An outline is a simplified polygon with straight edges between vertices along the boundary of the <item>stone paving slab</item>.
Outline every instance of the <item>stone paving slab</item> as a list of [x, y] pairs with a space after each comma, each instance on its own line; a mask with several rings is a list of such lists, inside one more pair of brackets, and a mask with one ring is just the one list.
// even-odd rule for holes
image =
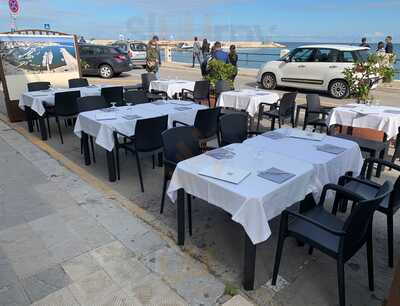
[[[9, 220], [0, 224], [0, 305], [157, 305], [161, 304], [176, 305], [212, 305], [217, 303], [224, 290], [224, 285], [193, 259], [186, 256], [172, 243], [164, 238], [150, 226], [119, 205], [117, 199], [112, 199], [88, 185], [76, 175], [66, 169], [48, 155], [34, 146], [14, 130], [10, 129], [0, 121], [0, 221]], [[158, 259], [160, 254], [171, 264], [184, 267], [185, 271], [182, 282], [173, 281], [174, 275], [148, 264], [145, 259], [151, 256]], [[199, 276], [198, 281], [190, 282], [189, 273]], [[169, 251], [160, 253], [164, 249]]]

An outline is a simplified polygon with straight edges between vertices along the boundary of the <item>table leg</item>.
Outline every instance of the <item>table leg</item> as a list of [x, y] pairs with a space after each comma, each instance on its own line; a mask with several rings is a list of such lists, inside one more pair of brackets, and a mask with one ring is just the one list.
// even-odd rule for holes
[[177, 201], [177, 223], [178, 245], [184, 245], [185, 239], [185, 193], [184, 189], [180, 189], [178, 190]]
[[87, 133], [83, 132], [81, 134], [82, 140], [83, 150], [85, 165], [87, 165], [87, 166], [91, 164], [91, 161], [89, 149], [89, 137]]
[[28, 130], [31, 134], [33, 131], [33, 124], [32, 115], [30, 107], [26, 106], [25, 107], [25, 112], [28, 128]]
[[106, 153], [107, 157], [107, 165], [109, 177], [109, 181], [111, 182], [115, 182], [116, 180], [116, 171], [115, 164], [114, 151], [108, 151], [107, 149]]
[[244, 274], [243, 285], [244, 289], [248, 291], [254, 289], [255, 275], [256, 252], [256, 245], [253, 244], [251, 240], [248, 236], [246, 232], [245, 234], [245, 238], [244, 263]]
[[40, 116], [38, 120], [39, 120], [39, 125], [41, 134], [41, 138], [43, 141], [47, 141], [48, 137], [47, 132], [47, 128], [45, 122], [45, 118], [42, 116]]

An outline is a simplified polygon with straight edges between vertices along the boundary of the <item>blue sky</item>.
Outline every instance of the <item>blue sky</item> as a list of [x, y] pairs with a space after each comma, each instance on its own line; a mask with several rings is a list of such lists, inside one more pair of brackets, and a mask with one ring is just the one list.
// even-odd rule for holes
[[[114, 39], [121, 34], [132, 39], [146, 39], [155, 33], [164, 38], [189, 39], [194, 35], [201, 37], [205, 36], [212, 40], [223, 39], [281, 41], [357, 42], [362, 36], [367, 36], [372, 41], [383, 40], [386, 35], [391, 34], [396, 42], [400, 42], [400, 0], [383, 0], [379, 1], [367, 0], [307, 0], [295, 1], [283, 0], [277, 1], [261, 0], [85, 0], [20, 0], [21, 13], [17, 20], [18, 28], [43, 28], [43, 23], [49, 23], [54, 30], [97, 38]], [[0, 31], [9, 31], [10, 21], [6, 0], [0, 0]]]

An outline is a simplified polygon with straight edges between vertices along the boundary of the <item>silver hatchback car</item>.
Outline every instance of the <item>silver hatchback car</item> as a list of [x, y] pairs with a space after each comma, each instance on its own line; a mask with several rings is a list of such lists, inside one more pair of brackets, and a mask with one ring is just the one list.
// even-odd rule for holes
[[140, 66], [144, 68], [146, 67], [147, 46], [145, 43], [136, 41], [118, 41], [111, 44], [114, 46], [119, 48], [127, 54], [134, 66]]

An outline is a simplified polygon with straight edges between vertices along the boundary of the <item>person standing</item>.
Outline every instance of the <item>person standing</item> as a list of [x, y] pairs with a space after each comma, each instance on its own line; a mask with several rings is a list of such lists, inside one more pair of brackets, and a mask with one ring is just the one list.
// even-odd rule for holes
[[159, 40], [158, 36], [153, 36], [153, 37], [148, 43], [147, 47], [146, 64], [146, 71], [149, 72], [155, 73], [158, 79], [159, 73], [159, 68], [161, 65], [161, 58], [159, 46], [158, 44]]
[[393, 49], [392, 37], [391, 36], [387, 36], [385, 40], [386, 44], [385, 51], [386, 53], [393, 54], [394, 50]]
[[236, 54], [236, 49], [235, 45], [231, 45], [230, 47], [230, 51], [228, 55], [229, 63], [236, 67], [237, 67], [238, 57], [237, 52]]
[[197, 58], [198, 61], [201, 66], [200, 54], [201, 52], [201, 47], [200, 42], [199, 42], [197, 37], [194, 37], [193, 50], [193, 63], [192, 68], [196, 67], [195, 66], [195, 59]]
[[214, 59], [215, 59], [224, 63], [229, 63], [228, 53], [222, 50], [222, 46], [220, 42], [218, 40], [214, 45], [214, 51], [212, 55]]
[[207, 39], [205, 38], [204, 37], [201, 49], [203, 57], [203, 61], [207, 60], [208, 57], [210, 52], [210, 44], [209, 44]]
[[361, 41], [360, 47], [365, 47], [370, 48], [370, 46], [367, 42], [367, 38], [365, 37], [363, 37]]
[[386, 53], [385, 49], [385, 45], [384, 42], [381, 41], [380, 43], [379, 41], [376, 52], [378, 55], [384, 54]]

